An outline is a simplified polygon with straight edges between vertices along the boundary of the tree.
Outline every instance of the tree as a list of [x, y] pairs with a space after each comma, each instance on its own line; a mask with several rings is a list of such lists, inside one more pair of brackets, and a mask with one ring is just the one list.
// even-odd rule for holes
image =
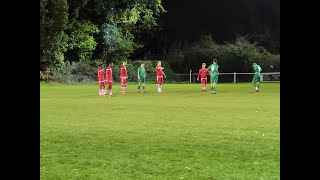
[[43, 71], [43, 73], [48, 73], [51, 66], [56, 63], [63, 63], [64, 57], [64, 53], [67, 49], [67, 35], [63, 32], [67, 28], [68, 18], [68, 9], [67, 0], [41, 0], [40, 3], [40, 71]]
[[133, 36], [129, 32], [125, 32], [120, 28], [114, 25], [107, 24], [102, 30], [104, 42], [106, 48], [104, 52], [104, 57], [110, 61], [126, 59], [133, 51], [136, 46], [136, 45], [133, 41]]
[[153, 27], [157, 25], [156, 19], [161, 13], [165, 12], [163, 8], [160, 0], [135, 0], [129, 1], [123, 0], [113, 4], [113, 7], [107, 11], [107, 22], [102, 25], [102, 32], [103, 40], [104, 50], [102, 56], [106, 58], [111, 61], [114, 60], [125, 59], [129, 57], [136, 49], [144, 45], [138, 40], [141, 39], [140, 35], [145, 31], [149, 30]]
[[68, 60], [74, 61], [78, 60], [82, 61], [91, 59], [92, 54], [96, 47], [97, 43], [92, 35], [99, 32], [99, 30], [96, 25], [94, 25], [89, 21], [80, 21], [74, 20], [69, 26], [68, 30], [66, 31], [69, 31], [68, 46], [68, 50], [70, 50], [65, 53], [69, 55]]
[[229, 68], [229, 71], [234, 72], [247, 72], [251, 70], [251, 64], [256, 58], [259, 53], [257, 48], [256, 43], [250, 43], [247, 38], [247, 36], [238, 36], [234, 42], [232, 43], [226, 43], [224, 50], [224, 53], [223, 60], [230, 63], [228, 64]]
[[93, 55], [96, 57], [113, 57], [117, 59], [127, 58], [136, 49], [143, 44], [139, 42], [141, 34], [146, 31], [157, 25], [156, 21], [160, 14], [164, 12], [162, 5], [161, 0], [40, 0], [40, 71], [41, 79], [48, 78], [52, 68], [64, 66], [65, 60], [72, 61], [79, 61], [91, 60]]

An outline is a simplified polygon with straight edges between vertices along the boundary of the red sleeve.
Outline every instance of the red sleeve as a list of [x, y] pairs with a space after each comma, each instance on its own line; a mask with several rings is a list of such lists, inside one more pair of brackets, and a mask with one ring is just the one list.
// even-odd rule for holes
[[201, 77], [200, 76], [201, 70], [199, 70], [198, 77], [197, 78]]

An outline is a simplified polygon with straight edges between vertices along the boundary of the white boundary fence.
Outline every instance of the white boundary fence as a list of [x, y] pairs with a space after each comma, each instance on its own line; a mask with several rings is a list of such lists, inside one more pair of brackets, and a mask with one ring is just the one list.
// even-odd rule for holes
[[[240, 73], [234, 72], [232, 73], [219, 73], [218, 83], [230, 83], [247, 82], [251, 82], [254, 75], [254, 73]], [[189, 74], [180, 74], [176, 73], [170, 75], [170, 81], [188, 83], [199, 83], [197, 80], [197, 73], [192, 73], [192, 71], [191, 70]], [[91, 77], [92, 76], [77, 74], [76, 74], [60, 78], [68, 81], [69, 82], [88, 83], [92, 82], [96, 82], [96, 79]], [[266, 73], [261, 73], [261, 82], [280, 82], [280, 72], [264, 72]], [[151, 82], [155, 81], [155, 76], [151, 75], [147, 75], [147, 82]], [[115, 82], [119, 82], [117, 78], [119, 77], [115, 75], [114, 80]], [[210, 76], [207, 76], [207, 81], [209, 84], [210, 80]], [[128, 81], [133, 82], [135, 77], [133, 77], [133, 81], [130, 81], [130, 76]]]
[[[240, 82], [251, 82], [252, 79], [255, 73], [240, 73], [235, 72], [231, 73], [219, 73], [219, 82], [227, 82], [231, 83], [231, 82], [235, 83]], [[195, 73], [191, 73], [193, 72], [191, 70], [189, 74], [174, 74], [176, 75], [175, 80], [178, 82], [187, 82], [192, 83], [196, 82], [197, 76], [199, 74]], [[265, 73], [261, 73], [261, 82], [280, 82], [280, 72], [267, 72]], [[207, 76], [208, 78], [208, 82], [210, 81], [209, 76]]]

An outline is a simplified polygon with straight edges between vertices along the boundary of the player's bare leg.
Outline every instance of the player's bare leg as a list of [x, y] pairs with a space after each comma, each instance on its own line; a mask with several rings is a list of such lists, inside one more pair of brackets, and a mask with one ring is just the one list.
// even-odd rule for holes
[[259, 92], [260, 88], [259, 90], [259, 82], [257, 82], [256, 85], [256, 92]]
[[142, 86], [143, 92], [147, 92], [145, 90], [145, 83], [142, 83]]
[[[122, 94], [126, 94], [126, 84], [123, 83], [125, 82], [122, 82], [121, 87], [122, 85]], [[125, 80], [121, 80], [123, 81]]]
[[123, 84], [122, 87], [122, 94], [125, 94], [125, 88]]
[[102, 94], [105, 95], [106, 93], [106, 89], [105, 85], [103, 85], [102, 90]]
[[108, 86], [109, 94], [111, 98], [112, 96], [112, 86]]
[[125, 85], [122, 85], [122, 94], [126, 94]]
[[121, 91], [123, 95], [124, 93], [124, 86], [121, 82]]
[[138, 90], [136, 91], [140, 92], [140, 88], [141, 84], [140, 82], [138, 85]]
[[105, 96], [105, 92], [106, 94], [105, 90], [105, 86], [103, 84], [101, 92], [102, 96]]
[[99, 96], [104, 96], [104, 90], [103, 92], [104, 88], [103, 90], [103, 85], [99, 85]]
[[259, 92], [259, 82], [256, 82], [252, 81], [252, 83], [256, 90], [256, 92]]
[[202, 91], [205, 92], [206, 90], [206, 85], [202, 85]]
[[158, 83], [158, 92], [162, 92], [162, 88], [160, 83]]
[[120, 77], [121, 79], [121, 90], [122, 94], [125, 94], [124, 89], [124, 79]]
[[213, 94], [217, 93], [215, 91], [215, 87], [216, 83], [211, 83], [211, 93]]

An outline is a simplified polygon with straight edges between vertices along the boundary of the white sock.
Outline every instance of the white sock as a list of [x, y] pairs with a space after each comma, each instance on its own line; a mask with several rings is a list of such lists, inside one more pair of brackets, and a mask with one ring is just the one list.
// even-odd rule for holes
[[110, 89], [110, 96], [112, 96], [112, 91]]

